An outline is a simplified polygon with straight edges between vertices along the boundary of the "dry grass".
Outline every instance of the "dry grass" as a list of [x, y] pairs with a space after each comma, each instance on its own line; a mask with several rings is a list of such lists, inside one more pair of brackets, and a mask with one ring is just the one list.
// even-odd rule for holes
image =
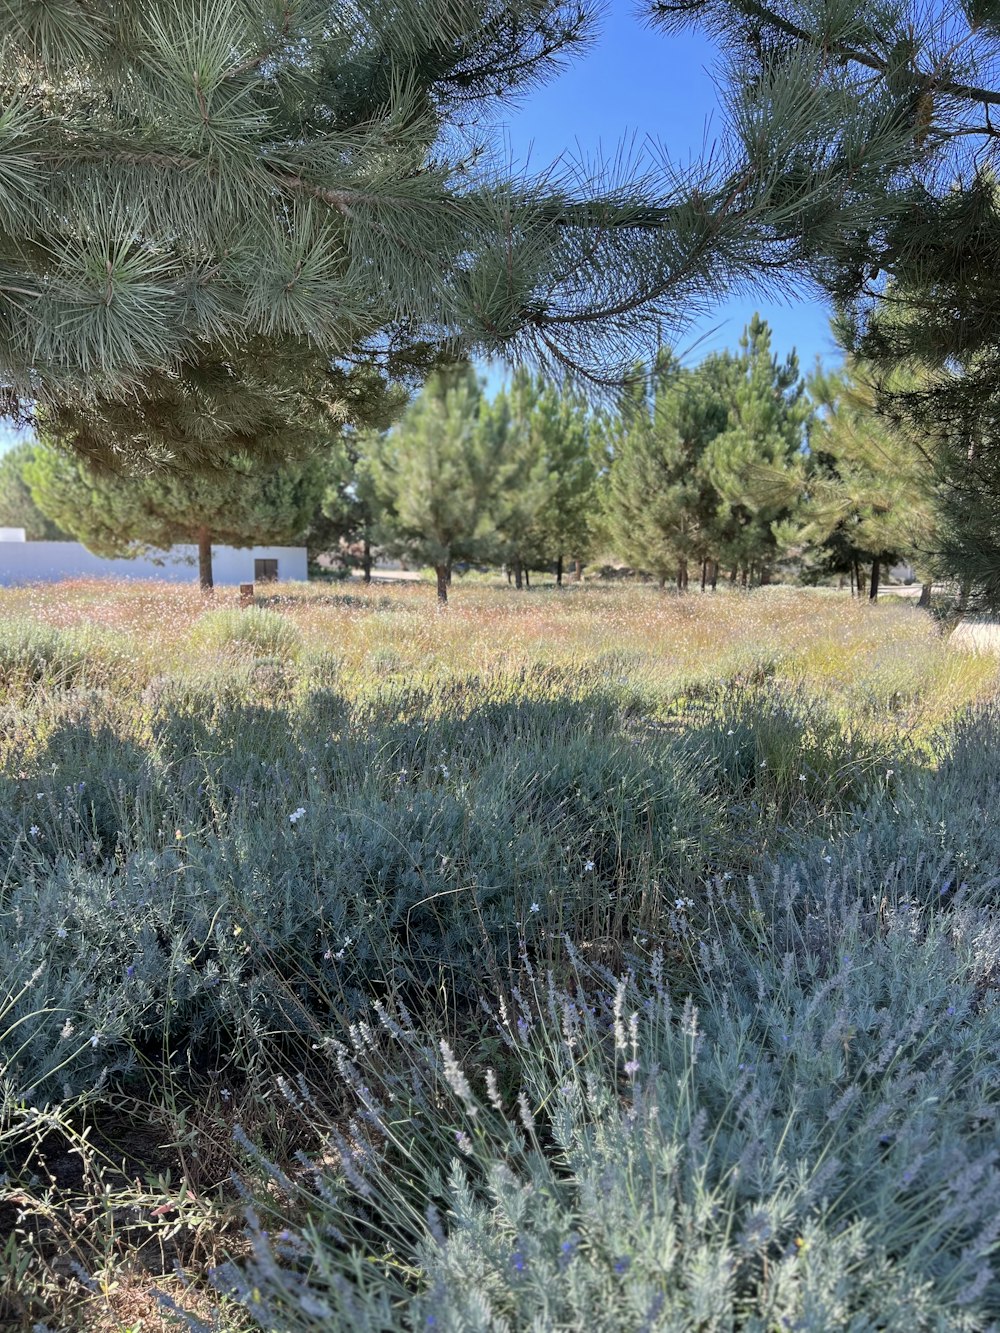
[[[517, 676], [540, 667], [595, 669], [660, 698], [730, 680], [760, 681], [772, 676], [823, 696], [858, 719], [889, 708], [900, 728], [920, 731], [994, 691], [999, 668], [994, 657], [954, 652], [929, 615], [897, 599], [874, 607], [837, 592], [780, 588], [679, 597], [644, 586], [588, 586], [517, 593], [505, 587], [456, 586], [448, 609], [438, 611], [429, 587], [416, 583], [393, 585], [287, 585], [256, 603], [292, 623], [302, 636], [301, 674], [320, 668], [349, 696], [361, 695], [387, 682], [426, 685], [487, 674]], [[206, 647], [196, 625], [205, 615], [239, 605], [236, 589], [219, 589], [208, 604], [196, 589], [177, 585], [78, 580], [50, 586], [0, 590], [0, 620], [18, 618], [58, 628], [88, 629], [90, 642], [114, 647], [116, 663], [124, 652], [129, 668], [112, 687], [127, 692], [165, 674], [181, 676], [225, 667], [227, 661]]]

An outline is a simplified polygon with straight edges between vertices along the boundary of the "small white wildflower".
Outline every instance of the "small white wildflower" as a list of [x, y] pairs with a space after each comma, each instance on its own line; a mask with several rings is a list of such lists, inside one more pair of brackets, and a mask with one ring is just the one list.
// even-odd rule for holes
[[74, 1035], [75, 1029], [73, 1023], [67, 1019], [60, 1030], [60, 1037], [65, 1040], [68, 1039]]
[[289, 821], [293, 826], [302, 818], [306, 815], [306, 811], [304, 807], [299, 807], [289, 815]]
[[807, 779], [805, 773], [800, 773], [798, 781], [805, 782]]
[[99, 1045], [103, 1035], [99, 1032], [95, 1031], [89, 1039], [89, 1043], [94, 1049]]
[[727, 732], [727, 736], [731, 736], [735, 734], [734, 729], [729, 729]]
[[67, 938], [67, 931], [65, 927], [61, 926], [57, 928], [55, 933], [57, 938], [62, 940]]
[[678, 910], [684, 910], [686, 905], [686, 900], [683, 898], [679, 898], [675, 900], [675, 908]]
[[32, 825], [29, 830], [29, 833], [32, 838], [36, 839], [40, 836], [41, 832], [41, 828], [37, 825]]
[[595, 862], [592, 860], [587, 860], [584, 864], [584, 872], [592, 872], [595, 868]]
[[767, 767], [767, 760], [765, 759], [760, 763], [759, 767], [762, 769]]
[[533, 913], [538, 913], [540, 910], [540, 906], [537, 902], [533, 902], [530, 907], [530, 911]]
[[894, 770], [889, 768], [886, 772], [886, 779], [891, 778], [894, 774]]
[[830, 855], [826, 855], [821, 859], [828, 864], [832, 864], [832, 858]]
[[728, 871], [724, 872], [722, 877], [724, 881], [731, 881], [733, 877], [732, 872]]
[[439, 767], [439, 771], [441, 775], [444, 779], [448, 779], [450, 776], [450, 770], [447, 765], [441, 764]]

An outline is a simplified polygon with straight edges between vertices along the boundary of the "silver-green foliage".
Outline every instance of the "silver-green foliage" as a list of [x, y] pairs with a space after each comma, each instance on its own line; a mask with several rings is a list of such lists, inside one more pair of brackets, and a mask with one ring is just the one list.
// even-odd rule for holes
[[[997, 1254], [1000, 1219], [998, 1092], [994, 1064], [1000, 1017], [991, 986], [1000, 930], [992, 909], [877, 911], [790, 871], [751, 907], [717, 889], [694, 996], [670, 993], [659, 956], [647, 972], [619, 981], [579, 969], [569, 992], [533, 973], [494, 1018], [507, 1049], [505, 1085], [486, 1067], [459, 1064], [447, 1043], [381, 1007], [330, 1052], [353, 1104], [353, 1117], [326, 1122], [305, 1086], [282, 1085], [289, 1102], [323, 1131], [328, 1162], [268, 1178], [283, 1207], [259, 1190], [250, 1220], [255, 1252], [244, 1270], [223, 1273], [264, 1327], [291, 1331], [317, 1328], [485, 1330], [816, 1330], [983, 1330], [1000, 1314]], [[755, 914], [774, 931], [754, 932]]]
[[[227, 660], [230, 681], [205, 690], [156, 685], [128, 718], [100, 697], [40, 700], [32, 713], [33, 753], [0, 786], [0, 837], [11, 850], [0, 895], [0, 973], [20, 996], [9, 1014], [18, 1038], [0, 1043], [9, 1084], [21, 1098], [86, 1090], [105, 1077], [130, 1077], [143, 1051], [165, 1042], [211, 1068], [223, 1060], [246, 1073], [285, 1053], [303, 1060], [322, 1014], [356, 1014], [373, 985], [420, 994], [446, 972], [455, 994], [473, 1001], [483, 975], [508, 954], [521, 926], [539, 944], [565, 918], [577, 930], [606, 936], [641, 925], [631, 906], [642, 897], [646, 924], [671, 909], [670, 889], [693, 880], [717, 842], [715, 798], [698, 789], [699, 765], [653, 736], [640, 746], [623, 730], [614, 703], [594, 692], [573, 704], [504, 698], [502, 680], [483, 690], [474, 719], [456, 709], [429, 723], [429, 699], [394, 690], [371, 706], [353, 706], [325, 693], [277, 707], [273, 695], [282, 688], [278, 642], [267, 635], [268, 675]], [[234, 613], [241, 638], [270, 627], [246, 623], [260, 612]]]

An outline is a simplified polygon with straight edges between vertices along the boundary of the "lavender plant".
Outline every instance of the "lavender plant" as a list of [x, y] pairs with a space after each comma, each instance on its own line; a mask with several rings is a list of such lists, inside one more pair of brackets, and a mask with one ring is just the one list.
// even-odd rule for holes
[[449, 1046], [385, 1007], [329, 1049], [354, 1110], [340, 1122], [324, 1120], [308, 1087], [282, 1084], [285, 1097], [324, 1132], [324, 1152], [287, 1173], [266, 1164], [249, 1212], [254, 1257], [217, 1275], [266, 1329], [634, 1329], [985, 1330], [1000, 1316], [997, 1044], [1000, 1016], [991, 988], [1000, 932], [994, 913], [978, 910], [872, 913], [831, 893], [820, 899], [789, 877], [780, 893], [757, 897], [781, 925], [777, 949], [760, 950], [719, 892], [711, 901], [715, 938], [705, 943], [698, 999], [671, 995], [658, 957], [645, 974], [616, 982], [579, 967], [569, 992], [537, 976], [495, 1015], [520, 1086], [503, 1091], [493, 1070], [459, 1062]]

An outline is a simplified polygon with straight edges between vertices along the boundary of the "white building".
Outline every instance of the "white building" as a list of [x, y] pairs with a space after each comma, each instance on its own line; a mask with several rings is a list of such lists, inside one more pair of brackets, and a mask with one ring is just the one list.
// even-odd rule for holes
[[[180, 582], [198, 582], [198, 555], [196, 546], [176, 546], [165, 552], [150, 552], [133, 558], [105, 558], [94, 555], [80, 543], [65, 541], [26, 541], [24, 529], [0, 528], [0, 587], [76, 578], [102, 578]], [[216, 585], [232, 585], [273, 581], [307, 581], [307, 550], [303, 547], [264, 546], [241, 549], [226, 546], [213, 546], [213, 578]]]

